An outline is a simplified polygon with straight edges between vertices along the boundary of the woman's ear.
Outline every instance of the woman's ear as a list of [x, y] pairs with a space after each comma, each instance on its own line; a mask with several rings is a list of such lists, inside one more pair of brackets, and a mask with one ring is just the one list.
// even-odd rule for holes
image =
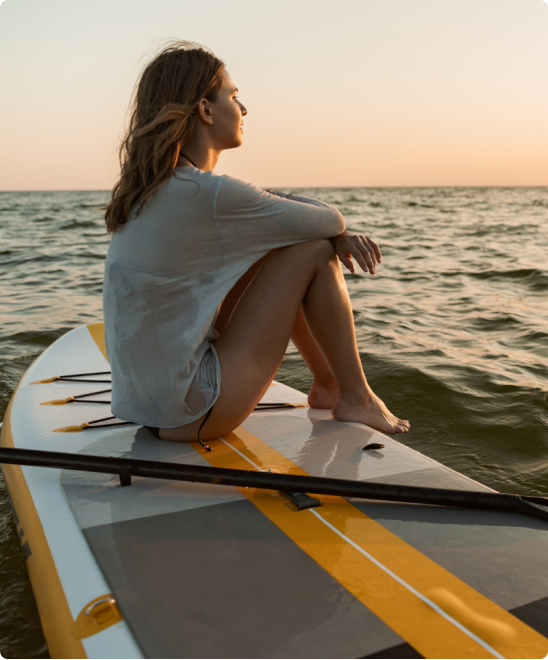
[[198, 116], [203, 122], [212, 126], [213, 122], [212, 111], [210, 102], [206, 98], [202, 98], [199, 102], [196, 108], [196, 112]]

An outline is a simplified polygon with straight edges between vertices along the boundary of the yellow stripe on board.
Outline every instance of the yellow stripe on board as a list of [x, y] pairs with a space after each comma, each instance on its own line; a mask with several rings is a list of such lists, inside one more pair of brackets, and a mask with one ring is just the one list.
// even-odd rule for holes
[[[31, 551], [26, 564], [49, 653], [52, 658], [87, 658], [82, 642], [73, 636], [74, 622], [42, 525], [20, 465], [4, 464], [2, 468], [7, 488]], [[17, 392], [17, 388], [8, 406], [3, 422], [0, 439], [0, 447], [14, 447], [10, 418], [12, 405]]]
[[[296, 512], [287, 506], [288, 500], [278, 492], [249, 488], [239, 488], [242, 493], [304, 551], [367, 607], [426, 658], [544, 658], [548, 652], [548, 640], [376, 522], [342, 498], [311, 494], [322, 501], [323, 507]], [[276, 472], [306, 475], [304, 471], [251, 433], [240, 427], [234, 433], [210, 442], [213, 452], [200, 452], [212, 466], [237, 469], [270, 469]]]
[[94, 341], [108, 363], [108, 360], [104, 336], [104, 322], [97, 322], [99, 323], [88, 324], [86, 326], [92, 337]]

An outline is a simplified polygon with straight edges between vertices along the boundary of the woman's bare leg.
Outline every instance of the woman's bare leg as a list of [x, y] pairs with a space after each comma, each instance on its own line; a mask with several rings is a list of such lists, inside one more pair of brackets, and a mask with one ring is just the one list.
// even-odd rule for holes
[[[291, 336], [293, 342], [310, 370], [313, 377], [313, 383], [308, 396], [308, 401], [311, 407], [317, 408], [332, 409], [338, 399], [338, 387], [325, 358], [321, 350], [309, 330], [301, 308], [298, 314]], [[215, 326], [215, 330], [221, 334], [238, 301], [268, 256], [268, 254], [251, 266], [245, 274], [241, 277], [228, 294], [222, 304]]]
[[333, 409], [338, 399], [338, 386], [326, 359], [318, 344], [310, 332], [301, 307], [297, 316], [291, 339], [310, 370], [313, 377], [313, 383], [308, 395], [308, 403], [312, 408]]
[[[332, 410], [336, 419], [361, 422], [387, 433], [403, 433], [409, 429], [409, 423], [394, 417], [370, 389], [362, 369], [355, 338], [353, 318], [345, 282], [332, 245], [328, 240], [315, 240], [272, 251], [240, 299], [215, 346], [221, 365], [221, 393], [202, 432], [202, 438], [211, 438], [231, 432], [249, 415], [268, 387], [283, 357], [301, 305], [309, 328], [322, 351], [337, 382], [340, 397]], [[194, 441], [201, 420], [175, 429], [160, 429], [161, 438]]]

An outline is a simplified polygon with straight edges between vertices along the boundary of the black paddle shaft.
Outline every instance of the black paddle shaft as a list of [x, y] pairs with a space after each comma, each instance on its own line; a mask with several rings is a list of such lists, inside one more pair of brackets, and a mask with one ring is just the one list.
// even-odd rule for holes
[[309, 493], [377, 500], [499, 511], [516, 512], [548, 521], [548, 498], [521, 496], [509, 494], [371, 483], [340, 479], [209, 467], [118, 457], [108, 457], [48, 451], [0, 447], [0, 463], [70, 469], [93, 472], [119, 474], [123, 485], [130, 485], [132, 476], [233, 486], [285, 491], [296, 493]]

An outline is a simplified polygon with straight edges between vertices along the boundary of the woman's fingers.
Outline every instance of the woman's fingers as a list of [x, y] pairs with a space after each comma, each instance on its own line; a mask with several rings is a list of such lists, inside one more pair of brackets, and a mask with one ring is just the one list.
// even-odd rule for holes
[[379, 248], [377, 244], [366, 236], [354, 235], [348, 233], [336, 243], [337, 250], [337, 254], [342, 263], [354, 274], [354, 266], [351, 259], [352, 256], [364, 272], [375, 273], [377, 263], [380, 263], [382, 256]]
[[337, 255], [342, 263], [344, 264], [351, 273], [354, 273], [354, 265], [350, 257], [350, 254], [345, 250], [337, 250]]
[[381, 252], [379, 247], [373, 240], [368, 237], [364, 237], [365, 239], [368, 243], [373, 249], [375, 253], [378, 263], [382, 262], [382, 257]]
[[374, 274], [376, 267], [377, 262], [375, 252], [367, 242], [364, 237], [358, 235], [357, 240], [358, 247], [365, 260], [367, 263], [370, 272]]
[[354, 237], [352, 241], [352, 249], [351, 253], [356, 259], [356, 260], [364, 272], [370, 271], [371, 275], [375, 273], [375, 265], [374, 256], [372, 260], [370, 252], [363, 244], [360, 237]]
[[377, 263], [377, 257], [375, 252], [371, 245], [369, 244], [368, 239], [368, 238], [364, 236], [359, 237], [362, 248], [366, 250], [370, 257], [374, 265]]

